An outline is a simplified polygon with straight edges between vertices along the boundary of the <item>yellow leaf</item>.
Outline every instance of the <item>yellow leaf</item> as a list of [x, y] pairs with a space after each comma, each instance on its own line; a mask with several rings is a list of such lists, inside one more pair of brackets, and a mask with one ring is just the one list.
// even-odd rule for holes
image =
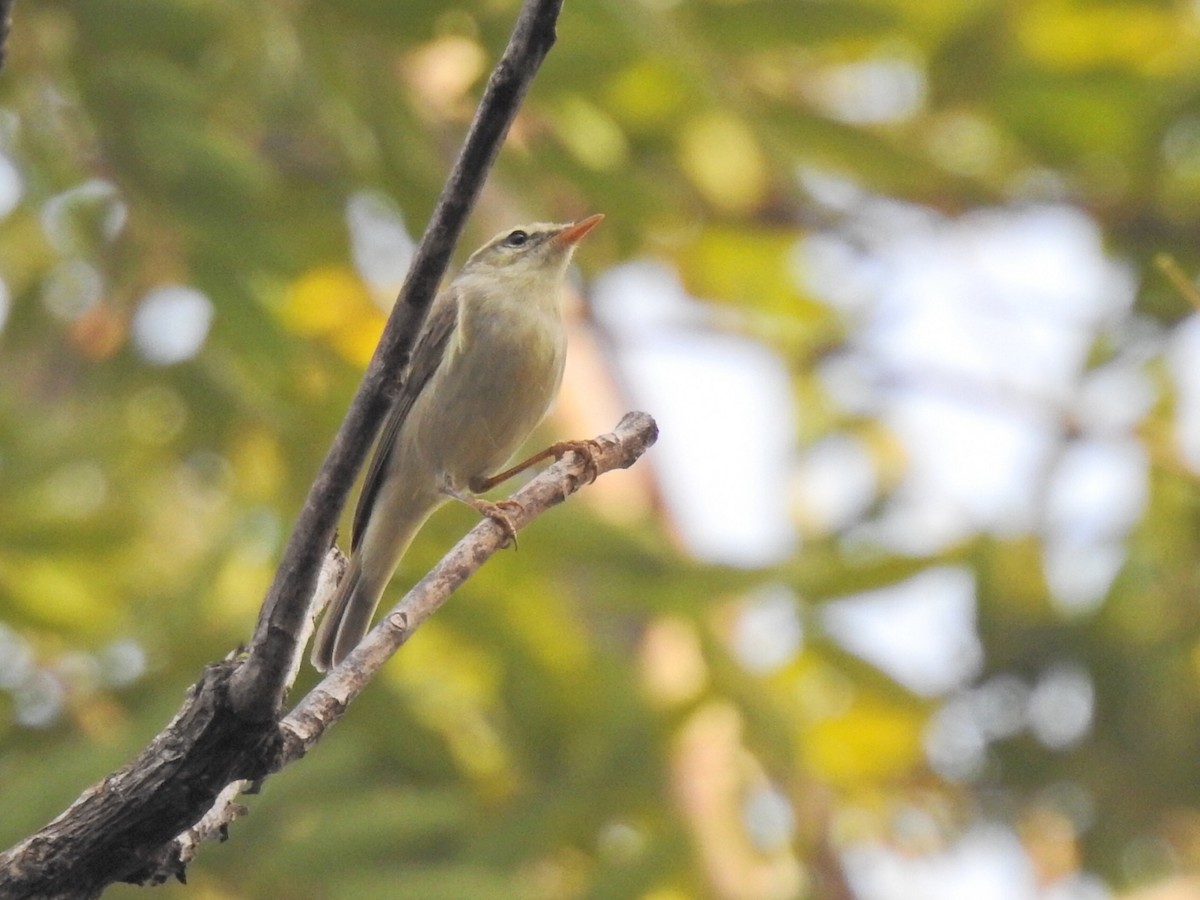
[[1176, 55], [1181, 37], [1178, 13], [1168, 6], [1153, 9], [1150, 5], [1082, 4], [1073, 2], [1029, 4], [1017, 8], [1023, 11], [1017, 29], [1018, 38], [1030, 56], [1047, 67], [1069, 71], [1089, 69], [1112, 64], [1124, 65], [1136, 71], [1153, 71], [1164, 60]]
[[683, 129], [679, 149], [681, 167], [698, 189], [714, 207], [732, 214], [750, 213], [764, 202], [769, 188], [768, 164], [751, 130], [738, 118], [726, 112], [713, 112], [691, 120]]
[[608, 102], [621, 119], [637, 129], [644, 128], [656, 131], [663, 126], [664, 121], [674, 116], [683, 106], [686, 94], [684, 87], [675, 74], [647, 59], [642, 59], [619, 74], [610, 85], [607, 92]]
[[805, 299], [792, 279], [790, 258], [797, 241], [796, 232], [785, 229], [747, 228], [707, 228], [677, 256], [676, 262], [690, 294], [706, 299], [728, 301], [764, 312], [791, 316], [807, 314], [821, 318], [826, 314], [823, 307]]
[[311, 270], [300, 277], [289, 288], [278, 312], [285, 325], [297, 334], [312, 337], [325, 337], [344, 357], [363, 366], [370, 358], [384, 323], [384, 316], [371, 301], [367, 288], [351, 270], [340, 267], [326, 266]]
[[924, 716], [915, 708], [910, 709], [887, 705], [877, 700], [859, 700], [841, 715], [818, 722], [804, 737], [804, 750], [808, 767], [817, 775], [832, 783], [847, 786], [861, 786], [863, 782], [886, 780], [902, 777], [922, 761], [921, 733], [924, 726]]
[[600, 109], [578, 96], [571, 96], [560, 105], [557, 115], [559, 137], [576, 158], [587, 167], [597, 170], [610, 170], [627, 163], [628, 149], [624, 134], [618, 124]]
[[275, 498], [281, 487], [285, 469], [283, 455], [274, 434], [262, 427], [252, 427], [239, 435], [228, 454], [228, 458], [234, 470], [234, 479], [239, 493], [254, 500], [265, 501]]
[[272, 560], [266, 559], [254, 547], [236, 550], [223, 560], [214, 577], [210, 599], [207, 608], [212, 621], [219, 622], [222, 626], [239, 625], [250, 621], [259, 607], [272, 579], [274, 568]]
[[104, 630], [116, 611], [108, 597], [85, 575], [66, 567], [61, 560], [42, 559], [0, 564], [0, 586], [24, 615], [45, 626], [72, 628], [85, 632]]
[[291, 285], [280, 311], [285, 324], [298, 334], [310, 336], [330, 334], [338, 329], [355, 308], [369, 302], [366, 288], [352, 272], [344, 268], [322, 267], [305, 273]]

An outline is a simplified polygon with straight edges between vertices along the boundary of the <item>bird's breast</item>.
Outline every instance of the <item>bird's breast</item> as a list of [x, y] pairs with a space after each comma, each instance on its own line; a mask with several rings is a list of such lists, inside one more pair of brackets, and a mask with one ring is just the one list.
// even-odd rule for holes
[[465, 305], [461, 308], [458, 341], [445, 360], [446, 370], [438, 376], [436, 395], [426, 398], [440, 408], [433, 418], [441, 432], [428, 438], [440, 445], [453, 444], [457, 450], [443, 457], [457, 461], [450, 477], [463, 484], [472, 478], [493, 474], [511, 457], [548, 411], [560, 387], [566, 350], [565, 331], [555, 303], [553, 311], [530, 304], [523, 308], [514, 307], [514, 301], [499, 301], [480, 306]]

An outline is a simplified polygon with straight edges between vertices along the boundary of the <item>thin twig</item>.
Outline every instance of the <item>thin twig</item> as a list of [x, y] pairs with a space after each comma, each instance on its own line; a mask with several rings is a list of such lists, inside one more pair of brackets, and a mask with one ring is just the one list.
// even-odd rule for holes
[[[363, 690], [381, 666], [408, 640], [419, 626], [448, 600], [449, 596], [493, 554], [504, 546], [508, 538], [505, 529], [487, 518], [465, 536], [381, 621], [346, 659], [322, 680], [283, 720], [284, 744], [280, 759], [281, 766], [303, 755]], [[548, 509], [566, 499], [592, 478], [617, 468], [628, 468], [657, 440], [658, 430], [653, 418], [645, 413], [633, 412], [626, 415], [611, 433], [594, 438], [591, 463], [571, 453], [535, 477], [512, 497], [521, 507], [509, 518], [518, 531]]]

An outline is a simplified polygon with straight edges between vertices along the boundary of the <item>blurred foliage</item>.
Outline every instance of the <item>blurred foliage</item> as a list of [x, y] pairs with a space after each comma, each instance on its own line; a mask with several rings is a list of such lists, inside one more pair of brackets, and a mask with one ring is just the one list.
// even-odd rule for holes
[[[207, 846], [175, 897], [838, 897], [837, 848], [870, 839], [916, 854], [937, 849], [977, 818], [1011, 822], [1047, 881], [1085, 866], [1119, 886], [1200, 868], [1200, 626], [1196, 474], [1174, 451], [1176, 404], [1160, 358], [1148, 360], [1161, 397], [1135, 429], [1153, 464], [1149, 500], [1104, 605], [1087, 618], [1062, 614], [1042, 577], [1039, 535], [978, 535], [931, 557], [863, 547], [832, 533], [809, 533], [799, 556], [763, 570], [723, 567], [689, 557], [650, 480], [653, 458], [625, 477], [617, 503], [582, 498], [542, 520], [460, 592], [308, 758], [270, 781], [223, 846]], [[42, 0], [17, 6], [0, 93], [0, 718], [0, 844], [7, 845], [47, 821], [91, 782], [127, 760], [167, 721], [203, 665], [246, 640], [283, 540], [377, 336], [397, 278], [356, 256], [350, 198], [419, 234], [517, 8], [515, 2], [234, 3], [229, 0]], [[787, 361], [806, 442], [848, 431], [871, 446], [882, 479], [864, 521], [882, 510], [905, 462], [882, 424], [840, 409], [824, 395], [817, 365], [852, 326], [794, 277], [796, 240], [840, 223], [805, 194], [804, 172], [831, 173], [863, 189], [947, 214], [1044, 198], [1072, 204], [1098, 221], [1109, 250], [1142, 272], [1164, 251], [1186, 272], [1200, 271], [1200, 16], [1194, 2], [1060, 0], [568, 0], [555, 46], [500, 159], [464, 242], [472, 245], [512, 221], [608, 214], [579, 260], [586, 277], [632, 257], [663, 259], [726, 327], [764, 342]], [[847, 651], [815, 625], [826, 601], [890, 585], [947, 562], [975, 574], [984, 662], [976, 684], [1032, 683], [1065, 661], [1087, 669], [1095, 694], [1096, 717], [1085, 739], [1059, 749], [1020, 729], [990, 742], [984, 769], [954, 780], [926, 762], [926, 728], [945, 698], [917, 695]], [[739, 618], [763, 591], [783, 587], [805, 625], [802, 649], [777, 666], [755, 669], [735, 652]], [[1132, 315], [1165, 333], [1190, 312], [1167, 278], [1147, 277]], [[438, 515], [412, 551], [401, 579], [431, 563], [472, 520], [459, 509]], [[610, 427], [577, 399], [562, 408], [544, 432]], [[1114, 352], [1098, 339], [1093, 366]]]

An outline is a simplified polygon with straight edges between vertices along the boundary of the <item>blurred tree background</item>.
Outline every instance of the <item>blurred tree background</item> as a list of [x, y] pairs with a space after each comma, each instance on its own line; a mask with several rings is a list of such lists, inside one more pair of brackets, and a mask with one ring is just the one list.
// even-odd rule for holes
[[[1175, 0], [567, 0], [554, 49], [504, 149], [463, 245], [521, 221], [609, 216], [581, 250], [571, 365], [561, 402], [539, 439], [606, 431], [629, 406], [656, 414], [664, 439], [645, 461], [541, 519], [426, 626], [311, 756], [270, 781], [223, 846], [209, 846], [169, 897], [648, 898], [997, 898], [1200, 897], [1200, 373], [1200, 330], [1189, 277], [1200, 265], [1200, 5]], [[0, 844], [26, 836], [162, 728], [203, 665], [246, 640], [290, 523], [342, 414], [517, 8], [516, 0], [283, 2], [215, 0], [45, 0], [17, 4], [0, 104]], [[392, 591], [425, 569], [474, 519], [448, 509], [425, 529]]]

